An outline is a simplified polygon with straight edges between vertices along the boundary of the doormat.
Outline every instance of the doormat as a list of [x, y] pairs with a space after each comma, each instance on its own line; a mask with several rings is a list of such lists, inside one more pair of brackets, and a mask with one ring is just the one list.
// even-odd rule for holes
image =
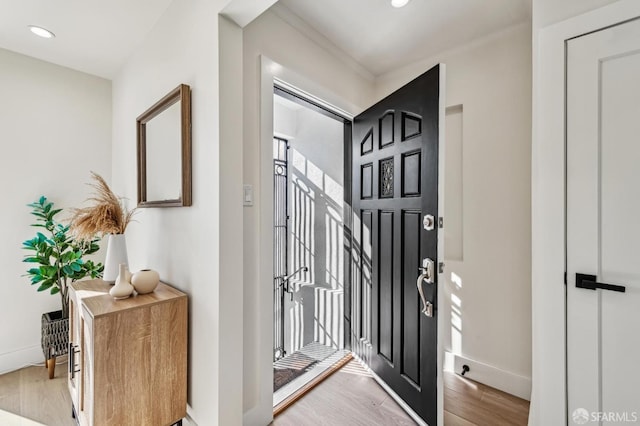
[[274, 365], [274, 392], [303, 374], [315, 366], [320, 361], [298, 352], [294, 352], [293, 354], [277, 361]]

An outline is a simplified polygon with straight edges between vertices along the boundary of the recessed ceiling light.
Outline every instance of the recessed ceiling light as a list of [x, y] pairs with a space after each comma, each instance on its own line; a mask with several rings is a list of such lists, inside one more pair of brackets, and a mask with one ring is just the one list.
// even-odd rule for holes
[[44, 28], [38, 26], [30, 25], [29, 28], [31, 32], [38, 36], [49, 39], [50, 38], [54, 38], [55, 34], [48, 30]]
[[392, 7], [399, 8], [406, 6], [409, 2], [411, 0], [391, 0]]

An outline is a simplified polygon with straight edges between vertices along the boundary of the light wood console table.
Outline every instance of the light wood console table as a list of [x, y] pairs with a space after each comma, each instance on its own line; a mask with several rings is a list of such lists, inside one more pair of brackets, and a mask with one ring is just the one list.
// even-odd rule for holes
[[101, 280], [87, 280], [72, 283], [70, 287], [69, 308], [69, 331], [70, 335], [68, 384], [73, 404], [73, 414], [80, 425], [98, 426], [109, 425], [127, 426], [180, 424], [186, 415], [187, 397], [187, 295], [161, 282], [154, 292], [119, 300], [114, 299], [108, 292], [112, 286]]

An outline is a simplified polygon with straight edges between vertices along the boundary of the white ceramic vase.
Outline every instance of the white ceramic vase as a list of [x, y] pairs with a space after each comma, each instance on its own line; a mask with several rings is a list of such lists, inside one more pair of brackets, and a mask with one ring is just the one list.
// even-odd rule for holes
[[144, 294], [153, 292], [157, 286], [159, 282], [159, 275], [157, 271], [149, 269], [143, 269], [133, 274], [131, 279], [131, 283], [135, 289], [138, 294]]
[[128, 260], [125, 235], [123, 234], [110, 234], [108, 238], [106, 258], [105, 260], [103, 276], [103, 280], [109, 283], [113, 284], [118, 276], [119, 270], [119, 265], [123, 263], [128, 266]]
[[129, 272], [125, 263], [121, 263], [119, 266], [119, 273], [115, 281], [115, 285], [109, 291], [110, 295], [117, 299], [121, 299], [129, 297], [133, 292], [134, 288], [130, 282], [131, 276]]

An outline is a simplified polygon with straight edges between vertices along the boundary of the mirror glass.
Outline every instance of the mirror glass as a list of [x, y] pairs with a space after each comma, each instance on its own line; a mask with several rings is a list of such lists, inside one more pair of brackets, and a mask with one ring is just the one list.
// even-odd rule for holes
[[190, 90], [189, 86], [181, 84], [137, 118], [138, 188], [138, 207], [156, 207], [191, 206], [191, 127]]
[[146, 166], [147, 200], [168, 200], [180, 198], [181, 180], [181, 145], [175, 141], [180, 141], [181, 136], [180, 117], [180, 103], [175, 103], [146, 124]]

